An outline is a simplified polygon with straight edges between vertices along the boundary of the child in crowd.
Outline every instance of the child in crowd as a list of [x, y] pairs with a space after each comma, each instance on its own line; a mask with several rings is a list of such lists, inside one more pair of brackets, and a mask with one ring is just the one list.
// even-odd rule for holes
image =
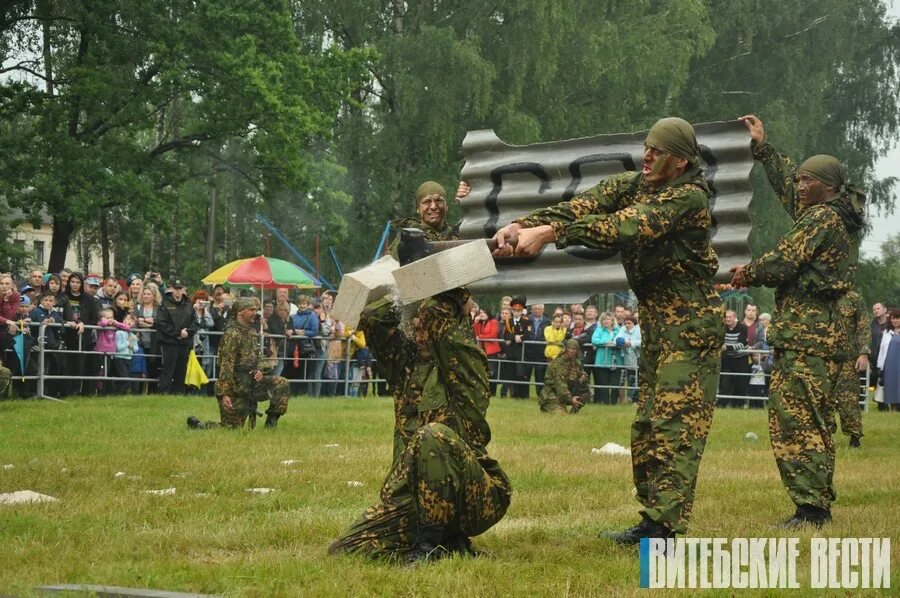
[[[115, 331], [116, 352], [113, 357], [115, 376], [121, 378], [131, 377], [131, 362], [135, 353], [139, 349], [138, 336], [132, 330], [137, 324], [136, 316], [131, 313], [126, 314], [122, 323], [129, 328], [121, 328]], [[138, 393], [137, 388], [140, 383], [133, 383], [126, 381], [119, 381], [114, 384], [117, 394], [124, 394], [130, 389], [134, 395]]]
[[548, 362], [552, 362], [563, 350], [563, 343], [566, 339], [568, 331], [564, 324], [563, 316], [554, 315], [551, 322], [551, 326], [544, 329], [544, 339], [547, 343], [544, 349], [544, 356]]
[[[51, 325], [54, 324], [63, 325], [62, 314], [55, 309], [56, 297], [52, 292], [46, 291], [37, 299], [38, 305], [29, 313], [29, 317], [32, 322], [38, 324], [46, 324], [43, 339], [44, 349], [49, 352], [45, 355], [44, 368], [44, 375], [61, 375], [64, 370], [64, 354], [53, 352], [63, 349], [61, 341], [61, 327]], [[60, 380], [47, 380], [44, 393], [54, 397], [60, 396], [62, 389]], [[34, 333], [37, 342], [38, 330]]]
[[[98, 326], [105, 327], [97, 331], [97, 338], [94, 350], [98, 352], [104, 353], [104, 364], [102, 376], [109, 378], [113, 371], [112, 355], [117, 352], [116, 343], [116, 329], [129, 331], [131, 326], [123, 322], [117, 322], [114, 318], [114, 311], [110, 308], [103, 308], [98, 312], [99, 317]], [[107, 385], [104, 390], [106, 395], [112, 393], [112, 385]], [[98, 389], [102, 388], [102, 382], [98, 383]]]

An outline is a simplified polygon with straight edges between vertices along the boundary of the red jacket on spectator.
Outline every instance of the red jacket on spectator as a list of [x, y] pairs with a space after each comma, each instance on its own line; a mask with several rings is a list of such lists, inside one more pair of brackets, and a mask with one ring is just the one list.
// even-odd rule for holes
[[[490, 318], [486, 321], [478, 321], [474, 322], [474, 328], [475, 334], [478, 339], [497, 339], [499, 334], [498, 329], [498, 322], [495, 318]], [[495, 340], [493, 341], [480, 341], [483, 350], [488, 357], [498, 354], [501, 350], [500, 343]]]

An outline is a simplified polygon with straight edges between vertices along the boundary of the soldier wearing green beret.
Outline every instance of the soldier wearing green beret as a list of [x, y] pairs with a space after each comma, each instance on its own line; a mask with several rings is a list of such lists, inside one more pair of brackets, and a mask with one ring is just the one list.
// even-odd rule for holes
[[750, 131], [753, 155], [764, 167], [770, 184], [794, 222], [793, 229], [780, 239], [775, 248], [747, 264], [733, 267], [733, 287], [767, 286], [776, 288], [776, 310], [766, 340], [775, 349], [775, 362], [771, 380], [769, 402], [769, 429], [775, 459], [788, 494], [796, 506], [795, 514], [783, 523], [787, 528], [807, 524], [821, 526], [831, 520], [830, 507], [836, 496], [833, 488], [834, 446], [828, 423], [834, 407], [834, 390], [840, 368], [840, 354], [850, 343], [847, 326], [843, 325], [838, 303], [851, 288], [857, 267], [859, 235], [864, 225], [865, 195], [847, 183], [843, 167], [834, 156], [817, 155], [807, 159], [798, 169], [791, 160], [766, 142], [763, 124], [755, 115], [741, 117]]
[[395, 236], [389, 247], [389, 253], [397, 259], [399, 244], [399, 231], [404, 228], [417, 228], [423, 231], [427, 240], [434, 241], [453, 240], [458, 239], [458, 226], [449, 225], [446, 220], [448, 209], [445, 188], [435, 181], [426, 181], [419, 186], [415, 195], [417, 218], [402, 218], [391, 223]]
[[629, 284], [637, 298], [642, 321], [644, 355], [640, 368], [640, 393], [631, 439], [634, 481], [641, 509], [641, 522], [624, 532], [602, 534], [622, 544], [636, 544], [644, 537], [668, 537], [685, 532], [691, 511], [700, 461], [713, 418], [721, 348], [724, 338], [724, 306], [712, 283], [719, 263], [710, 243], [712, 219], [709, 203], [710, 189], [700, 167], [699, 150], [692, 125], [679, 118], [664, 118], [653, 125], [645, 141], [642, 170], [611, 177], [570, 200], [532, 213], [497, 231], [497, 256], [514, 254], [506, 238], [517, 236], [516, 255], [537, 255], [548, 242], [562, 248], [576, 245], [620, 251]]
[[564, 351], [551, 362], [547, 369], [544, 382], [539, 401], [540, 410], [543, 412], [561, 414], [570, 413], [575, 414], [591, 397], [587, 374], [584, 370], [580, 357], [580, 346], [578, 340], [570, 339], [566, 341]]
[[187, 417], [188, 427], [195, 429], [204, 429], [220, 427], [235, 429], [241, 428], [257, 402], [269, 401], [265, 428], [275, 428], [280, 417], [286, 412], [289, 396], [289, 384], [287, 379], [279, 376], [268, 376], [263, 373], [275, 366], [274, 360], [262, 358], [258, 333], [252, 325], [260, 306], [258, 299], [254, 297], [241, 297], [234, 302], [233, 312], [234, 318], [222, 337], [217, 356], [219, 367], [219, 374], [215, 388], [220, 414], [220, 422], [202, 422], [194, 416]]
[[497, 461], [491, 458], [486, 450], [492, 434], [485, 415], [490, 401], [487, 360], [473, 336], [469, 315], [472, 301], [466, 289], [455, 289], [424, 300], [415, 313], [414, 329], [406, 333], [398, 308], [387, 298], [367, 305], [358, 326], [364, 331], [394, 394], [395, 412], [394, 456], [391, 470], [382, 487], [379, 503], [365, 510], [361, 517], [328, 549], [330, 554], [349, 553], [398, 558], [411, 562], [433, 559], [455, 553], [471, 553], [469, 538], [485, 532], [505, 515], [511, 496], [511, 483]]

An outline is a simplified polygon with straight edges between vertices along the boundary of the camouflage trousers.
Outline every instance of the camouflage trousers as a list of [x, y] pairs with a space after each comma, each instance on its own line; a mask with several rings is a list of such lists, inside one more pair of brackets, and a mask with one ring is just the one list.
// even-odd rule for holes
[[833, 487], [835, 450], [828, 423], [833, 420], [834, 398], [833, 391], [840, 364], [820, 357], [788, 350], [776, 350], [770, 388], [769, 407], [769, 429], [774, 456], [783, 482], [790, 497], [796, 505], [811, 505], [828, 510], [836, 497]]
[[419, 524], [444, 528], [444, 544], [453, 544], [456, 538], [479, 535], [497, 523], [505, 514], [510, 502], [511, 486], [507, 477], [496, 461], [486, 456], [480, 457], [451, 429], [443, 424], [430, 423], [417, 430], [381, 489], [379, 504], [369, 507], [347, 532], [329, 547], [330, 555], [343, 552], [364, 554], [375, 557], [405, 555], [416, 541]]
[[[289, 382], [286, 378], [279, 376], [266, 376], [259, 382], [253, 384], [252, 395], [256, 402], [270, 401], [266, 413], [278, 416], [286, 414], [290, 392]], [[249, 414], [248, 407], [248, 398], [246, 394], [231, 396], [232, 408], [228, 409], [224, 406], [221, 397], [217, 398], [220, 414], [220, 422], [206, 422], [205, 427], [210, 428], [220, 427], [238, 429], [243, 426]]]
[[[863, 382], [856, 368], [855, 360], [849, 360], [841, 363], [837, 379], [834, 386], [833, 393], [835, 400], [835, 408], [840, 420], [840, 426], [844, 435], [859, 437], [863, 436], [862, 418], [859, 403]], [[837, 423], [834, 417], [834, 412], [831, 412], [828, 422], [829, 431], [833, 436], [837, 430]]]
[[699, 466], [713, 419], [720, 363], [718, 350], [692, 350], [669, 352], [645, 351], [640, 366], [641, 377], [637, 411], [631, 430], [631, 446], [634, 482], [638, 501], [643, 505], [642, 516], [679, 533], [685, 533], [692, 509]]
[[0, 397], [6, 394], [8, 390], [11, 380], [12, 374], [11, 372], [12, 371], [0, 364]]

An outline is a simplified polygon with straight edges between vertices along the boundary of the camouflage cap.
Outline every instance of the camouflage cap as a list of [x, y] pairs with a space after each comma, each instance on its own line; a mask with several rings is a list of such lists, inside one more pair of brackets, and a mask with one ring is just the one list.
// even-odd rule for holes
[[645, 141], [647, 145], [685, 159], [693, 166], [699, 165], [699, 150], [693, 126], [683, 119], [676, 117], [669, 117], [658, 120], [650, 130]]
[[419, 186], [416, 192], [416, 203], [420, 202], [423, 198], [433, 194], [438, 194], [442, 197], [446, 197], [446, 192], [443, 186], [436, 182], [432, 181], [426, 181]]
[[255, 297], [240, 297], [235, 300], [233, 306], [234, 312], [238, 313], [248, 308], [259, 309], [259, 300]]
[[578, 340], [574, 338], [571, 338], [565, 341], [565, 348], [567, 349], [569, 348], [573, 348], [577, 350], [580, 349], [580, 344]]
[[844, 170], [840, 162], [834, 156], [828, 155], [814, 155], [802, 163], [798, 169], [798, 173], [809, 175], [827, 185], [839, 190], [845, 185], [845, 175]]

